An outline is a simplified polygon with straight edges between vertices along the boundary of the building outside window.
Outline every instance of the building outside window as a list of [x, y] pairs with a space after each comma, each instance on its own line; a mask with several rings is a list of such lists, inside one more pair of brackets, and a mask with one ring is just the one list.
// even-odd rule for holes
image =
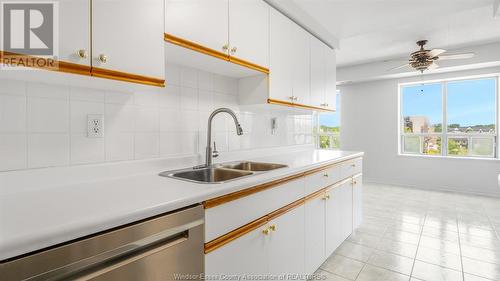
[[438, 82], [400, 85], [400, 154], [437, 156], [493, 158], [497, 157], [496, 147], [497, 139], [498, 77], [488, 77], [476, 79], [440, 81]]
[[340, 103], [340, 93], [341, 92], [337, 91], [336, 98], [336, 112], [332, 113], [318, 113], [316, 117], [317, 117], [315, 131], [315, 142], [318, 148], [323, 149], [340, 149], [340, 112], [341, 108]]

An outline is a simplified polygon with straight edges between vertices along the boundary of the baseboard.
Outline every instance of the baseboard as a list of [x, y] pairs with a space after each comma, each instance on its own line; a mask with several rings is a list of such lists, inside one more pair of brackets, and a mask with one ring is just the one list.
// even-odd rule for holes
[[496, 197], [500, 198], [500, 191], [491, 193], [489, 192], [477, 192], [466, 190], [460, 190], [455, 188], [442, 186], [432, 186], [426, 185], [426, 186], [410, 184], [406, 183], [395, 182], [390, 180], [376, 179], [363, 177], [363, 182], [365, 183], [380, 184], [394, 186], [419, 189], [425, 190], [436, 191], [455, 193], [458, 193], [472, 195], [481, 196]]

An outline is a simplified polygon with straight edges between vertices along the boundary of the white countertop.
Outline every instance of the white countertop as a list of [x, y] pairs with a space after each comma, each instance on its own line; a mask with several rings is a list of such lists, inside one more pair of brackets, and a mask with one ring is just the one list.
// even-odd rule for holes
[[[315, 150], [298, 151], [251, 159], [247, 157], [243, 160], [250, 160], [286, 164], [288, 167], [221, 184], [199, 184], [158, 176], [159, 171], [170, 170], [152, 165], [139, 174], [124, 173], [120, 176], [110, 177], [72, 184], [47, 185], [42, 188], [26, 188], [26, 181], [20, 180], [19, 189], [15, 185], [17, 180], [0, 178], [0, 260], [6, 259], [108, 229], [167, 212], [255, 185], [329, 163], [334, 163], [361, 156], [361, 152]], [[35, 171], [40, 178], [41, 171]], [[40, 179], [40, 186], [44, 183]], [[30, 172], [23, 171], [24, 175]]]

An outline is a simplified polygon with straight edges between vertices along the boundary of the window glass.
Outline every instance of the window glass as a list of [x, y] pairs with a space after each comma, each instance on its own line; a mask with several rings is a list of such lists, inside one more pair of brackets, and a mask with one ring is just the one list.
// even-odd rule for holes
[[340, 113], [341, 109], [340, 104], [340, 95], [337, 91], [336, 100], [336, 112], [332, 113], [318, 113], [318, 129], [317, 136], [318, 144], [319, 148], [326, 149], [340, 149]]
[[408, 86], [402, 88], [402, 105], [403, 127], [403, 131], [406, 133], [427, 133], [442, 132], [442, 88], [441, 84], [425, 84], [427, 85]]
[[445, 81], [437, 83], [402, 86], [400, 90], [400, 102], [401, 153], [408, 154], [449, 156], [454, 157], [482, 157], [491, 158], [496, 157], [497, 127], [497, 88], [498, 78], [473, 79], [456, 81]]
[[480, 80], [473, 80], [450, 82], [447, 85], [447, 98], [446, 103], [448, 132], [462, 134], [489, 133], [494, 134], [496, 130], [495, 126], [496, 114], [496, 83], [495, 79], [482, 79]]

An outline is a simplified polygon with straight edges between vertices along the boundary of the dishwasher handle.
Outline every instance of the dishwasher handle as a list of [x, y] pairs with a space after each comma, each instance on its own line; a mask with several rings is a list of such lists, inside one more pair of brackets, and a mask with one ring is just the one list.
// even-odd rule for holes
[[195, 221], [159, 232], [153, 235], [102, 253], [67, 265], [32, 277], [24, 280], [27, 281], [49, 281], [68, 280], [69, 277], [73, 280], [87, 280], [111, 271], [115, 269], [174, 246], [186, 241], [189, 239], [189, 230], [204, 223], [203, 218]]

